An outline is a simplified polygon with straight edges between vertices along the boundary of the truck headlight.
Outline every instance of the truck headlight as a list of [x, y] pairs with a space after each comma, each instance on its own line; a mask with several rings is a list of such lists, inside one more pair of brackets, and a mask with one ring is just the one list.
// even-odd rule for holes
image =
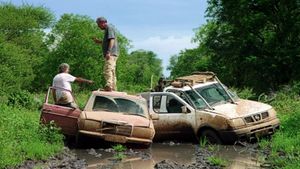
[[276, 117], [276, 111], [272, 108], [268, 110], [268, 113], [270, 118], [275, 117]]
[[237, 118], [229, 120], [229, 123], [232, 128], [240, 128], [240, 127], [245, 125], [245, 123], [243, 119], [241, 118]]

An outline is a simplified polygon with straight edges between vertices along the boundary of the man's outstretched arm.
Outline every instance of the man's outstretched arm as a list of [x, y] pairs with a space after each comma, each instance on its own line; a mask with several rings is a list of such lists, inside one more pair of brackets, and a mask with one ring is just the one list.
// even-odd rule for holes
[[75, 82], [83, 83], [87, 83], [90, 84], [95, 83], [91, 80], [88, 80], [80, 77], [76, 77]]

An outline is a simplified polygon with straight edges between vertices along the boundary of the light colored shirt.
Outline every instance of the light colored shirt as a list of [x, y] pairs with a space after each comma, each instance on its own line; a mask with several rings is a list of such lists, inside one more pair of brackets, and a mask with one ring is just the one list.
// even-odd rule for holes
[[[53, 78], [53, 82], [52, 86], [54, 87], [63, 88], [61, 89], [56, 89], [56, 97], [57, 103], [64, 104], [70, 103], [74, 101], [73, 97], [71, 93], [72, 89], [71, 86], [71, 82], [74, 82], [76, 78], [76, 77], [73, 76], [67, 73], [59, 73]], [[62, 90], [62, 89], [66, 89], [66, 90]], [[66, 91], [67, 89], [69, 91]]]

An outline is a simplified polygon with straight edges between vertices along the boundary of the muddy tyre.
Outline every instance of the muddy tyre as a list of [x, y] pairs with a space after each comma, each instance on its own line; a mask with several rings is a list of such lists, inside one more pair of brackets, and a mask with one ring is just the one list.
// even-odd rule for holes
[[205, 130], [200, 133], [200, 139], [206, 138], [208, 143], [211, 144], [222, 144], [222, 142], [220, 138], [217, 133], [214, 130], [208, 129]]

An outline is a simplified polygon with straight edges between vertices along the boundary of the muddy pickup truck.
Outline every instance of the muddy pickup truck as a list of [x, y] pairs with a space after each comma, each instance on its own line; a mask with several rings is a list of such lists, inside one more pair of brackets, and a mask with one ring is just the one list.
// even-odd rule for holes
[[[55, 104], [51, 93], [55, 88], [54, 87], [50, 87], [46, 95], [45, 101], [42, 108], [41, 119], [41, 123], [47, 124], [53, 121], [62, 130], [63, 134], [70, 136], [76, 136], [77, 140], [79, 136], [85, 135], [97, 137], [109, 142], [126, 143], [137, 143], [147, 146], [151, 143], [155, 133], [153, 123], [148, 111], [146, 101], [143, 97], [128, 95], [123, 92], [115, 92], [93, 91], [83, 110], [76, 108], [63, 106]], [[70, 91], [64, 90], [64, 92], [69, 92], [72, 94]]]
[[141, 95], [148, 101], [148, 105], [151, 117], [156, 120], [153, 121], [156, 132], [155, 139], [181, 139], [194, 137], [199, 139], [206, 137], [210, 143], [225, 144], [231, 144], [237, 141], [251, 140], [261, 136], [272, 135], [275, 130], [279, 128], [279, 121], [276, 116], [276, 112], [270, 105], [254, 101], [241, 99], [239, 98], [222, 84], [214, 73], [210, 72], [198, 72], [188, 76], [176, 78], [169, 86], [163, 88], [163, 92], [156, 92], [142, 93]]

